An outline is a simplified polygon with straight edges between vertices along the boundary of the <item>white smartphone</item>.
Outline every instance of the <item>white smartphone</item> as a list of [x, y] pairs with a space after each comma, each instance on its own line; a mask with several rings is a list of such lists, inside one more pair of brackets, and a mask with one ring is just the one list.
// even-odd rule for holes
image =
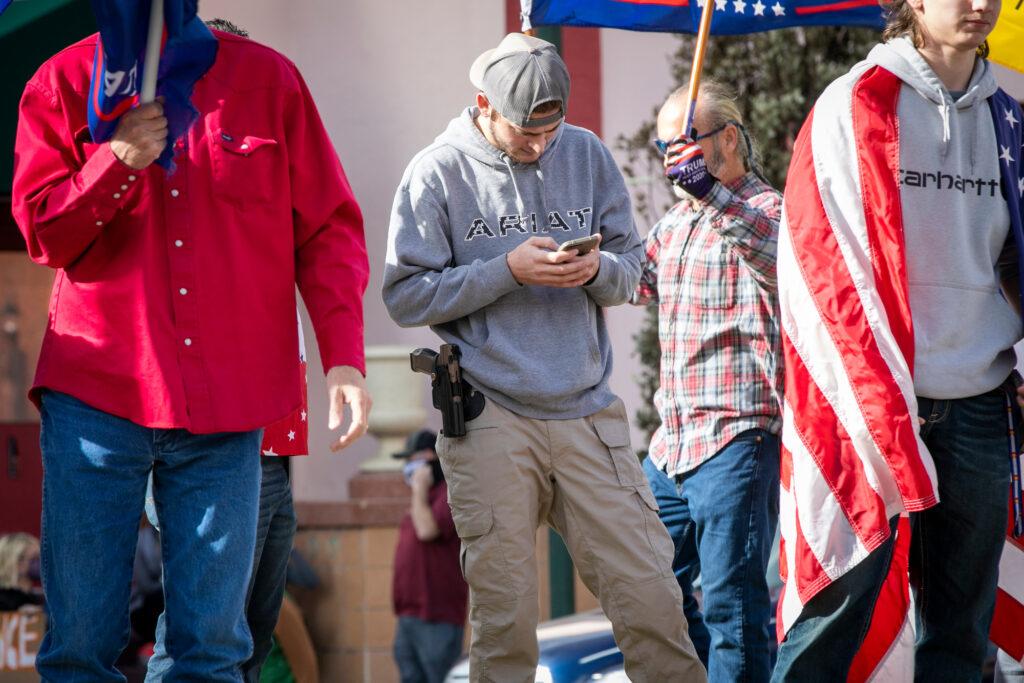
[[567, 241], [563, 243], [559, 246], [558, 251], [564, 251], [575, 250], [578, 256], [582, 256], [588, 253], [598, 245], [601, 237], [597, 234], [593, 234], [588, 236]]

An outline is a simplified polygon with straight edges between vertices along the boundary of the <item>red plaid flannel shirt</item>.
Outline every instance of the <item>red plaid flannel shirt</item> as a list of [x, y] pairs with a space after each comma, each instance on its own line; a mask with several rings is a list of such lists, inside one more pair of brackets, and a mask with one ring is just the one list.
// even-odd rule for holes
[[685, 473], [704, 463], [741, 432], [757, 427], [777, 434], [781, 428], [782, 366], [779, 331], [776, 274], [776, 245], [783, 197], [751, 172], [728, 184], [717, 183], [704, 201], [680, 201], [656, 224], [645, 239], [646, 263], [632, 300], [634, 304], [658, 303], [661, 354], [660, 385], [654, 401], [662, 422], [651, 440], [650, 458], [670, 476]]

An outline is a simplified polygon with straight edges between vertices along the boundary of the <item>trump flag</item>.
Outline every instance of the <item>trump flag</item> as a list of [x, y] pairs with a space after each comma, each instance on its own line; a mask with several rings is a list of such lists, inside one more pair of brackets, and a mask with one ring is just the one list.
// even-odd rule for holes
[[840, 25], [863, 26], [881, 29], [883, 25], [882, 11], [877, 0], [521, 0], [524, 30], [536, 25], [562, 25], [604, 27], [643, 31], [697, 33], [705, 1], [715, 3], [710, 32], [716, 35], [743, 34], [799, 26], [824, 25]]
[[[144, 63], [151, 2], [143, 0], [91, 0], [100, 34], [94, 59], [90, 91], [89, 126], [93, 141], [98, 143], [109, 139], [115, 131], [119, 117], [138, 103]], [[217, 40], [197, 15], [197, 0], [164, 0], [164, 24], [156, 95], [163, 98], [164, 113], [168, 121], [168, 144], [158, 162], [168, 170], [172, 169], [173, 143], [188, 130], [199, 114], [189, 101], [195, 83], [213, 64], [217, 51]]]

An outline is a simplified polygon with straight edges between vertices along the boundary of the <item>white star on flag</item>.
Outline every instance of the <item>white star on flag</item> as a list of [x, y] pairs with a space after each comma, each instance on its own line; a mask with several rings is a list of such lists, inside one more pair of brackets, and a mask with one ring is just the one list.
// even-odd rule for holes
[[771, 8], [775, 16], [783, 16], [785, 13], [785, 8], [777, 1]]
[[263, 451], [262, 454], [265, 456], [274, 456], [278, 455], [274, 452], [273, 447]]
[[706, 4], [706, 0], [697, 0], [698, 7], [703, 8], [705, 5]]
[[747, 3], [743, 0], [734, 0], [733, 4], [736, 12], [742, 14], [743, 14]]
[[1011, 109], [1005, 109], [1005, 118], [1012, 128], [1018, 123]]
[[727, 8], [727, 4], [728, 0], [715, 0], [716, 11], [725, 11]]
[[1010, 148], [1005, 146], [999, 145], [1002, 151], [998, 158], [1004, 161], [1008, 164], [1013, 163], [1014, 160], [1010, 154]]
[[764, 16], [764, 11], [767, 7], [760, 0], [756, 0], [758, 1], [752, 6], [754, 11], [754, 16]]
[[1021, 177], [1018, 182], [1020, 193], [1023, 198], [1024, 196], [1024, 177]]
[[301, 421], [305, 422], [307, 418], [307, 414], [305, 410], [304, 410], [300, 412]]

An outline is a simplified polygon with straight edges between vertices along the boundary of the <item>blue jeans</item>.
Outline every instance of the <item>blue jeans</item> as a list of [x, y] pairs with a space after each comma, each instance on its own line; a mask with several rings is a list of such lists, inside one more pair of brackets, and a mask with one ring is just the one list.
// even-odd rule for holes
[[[1010, 476], [1006, 392], [1002, 387], [978, 396], [953, 400], [918, 399], [920, 416], [925, 419], [920, 432], [933, 457], [938, 475], [940, 504], [925, 511], [911, 515], [912, 536], [910, 552], [911, 578], [915, 599], [917, 634], [915, 657], [915, 680], [928, 683], [980, 681], [995, 600], [998, 565], [1005, 537]], [[780, 647], [774, 681], [843, 680], [869, 627], [876, 599], [888, 570], [893, 548], [892, 537], [857, 566], [814, 597], [804, 608]], [[1013, 410], [1016, 434], [1021, 435], [1019, 411]]]
[[[771, 672], [770, 595], [765, 575], [778, 518], [779, 446], [777, 437], [763, 430], [749, 430], [736, 437], [709, 460], [673, 481], [648, 459], [643, 466], [660, 509], [659, 514], [675, 544], [673, 568], [682, 591], [690, 638], [707, 669], [709, 682], [767, 681]], [[694, 596], [693, 581], [698, 574], [702, 577], [703, 615]]]
[[41, 447], [45, 471], [42, 524], [42, 571], [50, 621], [35, 664], [45, 681], [125, 681], [113, 665], [128, 641], [130, 627], [128, 609], [133, 560], [149, 471], [153, 470], [155, 499], [162, 526], [161, 540], [164, 568], [169, 647], [175, 660], [166, 680], [240, 681], [240, 665], [250, 656], [251, 643], [244, 617], [245, 595], [255, 537], [261, 431], [196, 435], [180, 429], [149, 429], [87, 406], [73, 397], [53, 391], [42, 394]]
[[396, 664], [399, 670], [401, 683], [442, 683], [451, 668], [461, 655], [463, 642], [464, 627], [442, 622], [429, 622], [410, 616], [398, 616], [393, 652]]
[[[285, 590], [287, 569], [297, 524], [294, 512], [289, 478], [282, 457], [261, 457], [261, 477], [258, 518], [252, 576], [249, 582], [246, 615], [253, 642], [253, 654], [242, 666], [242, 674], [245, 681], [255, 683], [259, 681], [260, 671], [272, 647], [272, 637], [278, 618]], [[147, 681], [161, 681], [174, 662], [166, 648], [166, 628], [165, 615], [161, 614], [157, 623], [154, 653], [148, 664]]]

